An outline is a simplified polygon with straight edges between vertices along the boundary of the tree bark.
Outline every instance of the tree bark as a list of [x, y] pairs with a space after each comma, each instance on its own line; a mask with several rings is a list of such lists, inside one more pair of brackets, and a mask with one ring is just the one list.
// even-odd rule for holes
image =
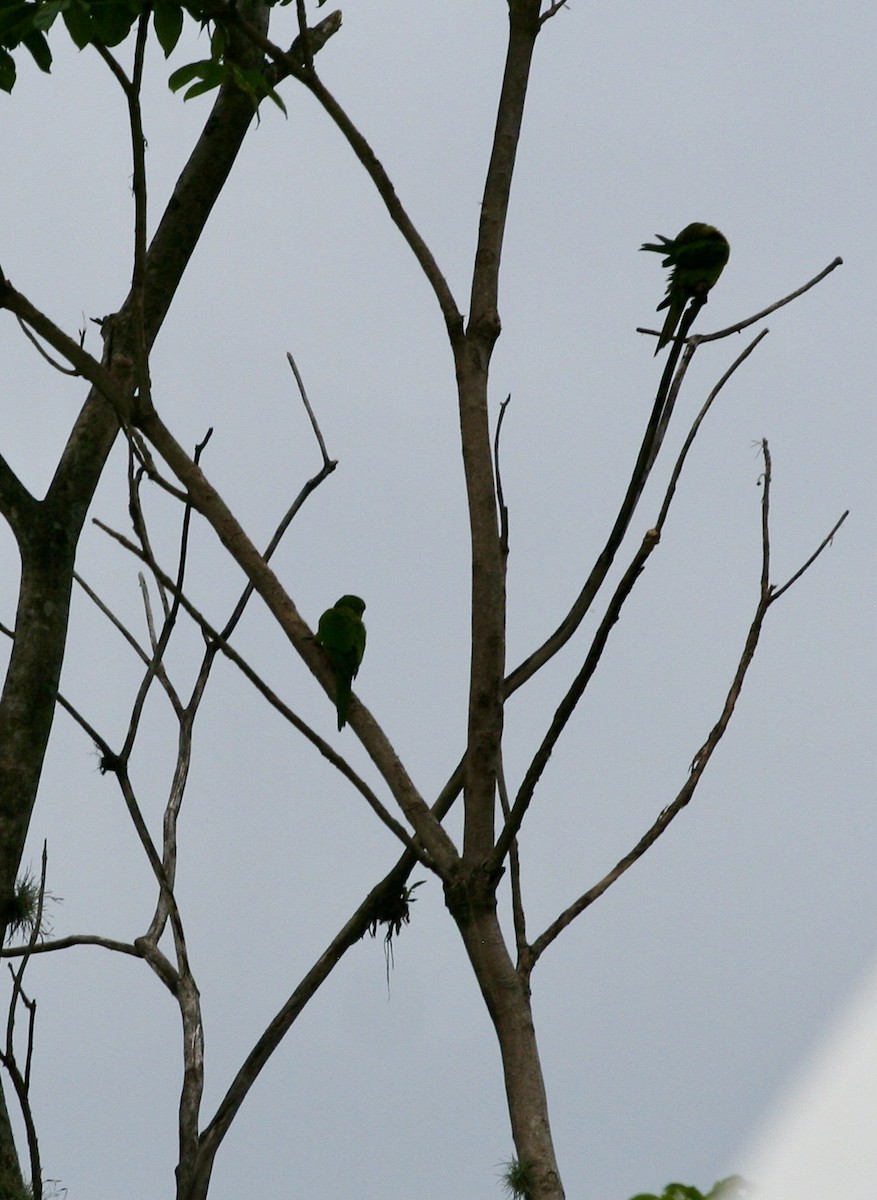
[[498, 920], [495, 901], [489, 881], [484, 880], [484, 890], [491, 892], [487, 900], [472, 902], [472, 889], [463, 886], [446, 888], [447, 903], [459, 929], [496, 1033], [500, 1048], [510, 1121], [518, 1162], [525, 1168], [528, 1181], [528, 1200], [564, 1200], [564, 1193], [552, 1140], [545, 1087], [532, 1014], [529, 981], [516, 968], [510, 957]]

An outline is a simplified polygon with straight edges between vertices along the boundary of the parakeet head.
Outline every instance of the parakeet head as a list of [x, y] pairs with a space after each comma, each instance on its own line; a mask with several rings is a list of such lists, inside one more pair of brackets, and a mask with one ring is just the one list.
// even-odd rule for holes
[[335, 608], [346, 608], [351, 610], [361, 617], [365, 610], [366, 606], [365, 602], [359, 596], [347, 594], [341, 597], [334, 605]]
[[685, 227], [677, 236], [675, 240], [676, 243], [684, 243], [701, 239], [726, 241], [724, 237], [717, 228], [704, 223], [694, 222]]

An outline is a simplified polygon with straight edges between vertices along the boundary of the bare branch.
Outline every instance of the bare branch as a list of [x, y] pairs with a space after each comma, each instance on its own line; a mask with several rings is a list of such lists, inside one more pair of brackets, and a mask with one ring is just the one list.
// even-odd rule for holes
[[706, 342], [724, 338], [734, 333], [739, 332], [795, 300], [815, 286], [838, 267], [843, 265], [843, 260], [839, 255], [831, 263], [805, 284], [752, 316], [740, 322], [709, 334], [697, 335], [698, 342]]
[[[171, 920], [178, 959], [183, 973], [188, 969], [183, 928], [173, 889], [173, 876], [166, 871], [163, 859], [159, 855], [147, 827], [132, 787], [127, 768], [127, 753], [116, 754], [98, 731], [92, 727], [71, 703], [58, 693], [57, 701], [87, 734], [101, 754], [101, 772], [113, 772], [116, 777], [131, 819], [160, 889], [161, 901]], [[155, 955], [147, 954], [141, 946], [140, 956], [145, 958], [176, 996], [177, 974], [173, 972], [173, 983], [169, 982], [171, 969], [162, 955], [160, 963]], [[152, 944], [148, 936], [139, 940], [145, 947]], [[50, 943], [57, 949], [59, 943]]]
[[540, 0], [514, 0], [509, 5], [509, 36], [495, 126], [483, 191], [471, 291], [468, 331], [477, 331], [492, 344], [499, 334], [498, 289], [499, 273], [510, 194], [534, 49], [540, 26], [539, 17]]
[[46, 351], [42, 344], [21, 317], [16, 317], [18, 324], [24, 334], [44, 360], [56, 370], [62, 374], [73, 377], [78, 377], [80, 373], [75, 367], [66, 367]]
[[118, 61], [108, 48], [98, 41], [92, 43], [95, 50], [107, 66], [114, 77], [127, 97], [132, 86], [132, 82]]
[[83, 578], [78, 573], [74, 571], [74, 579], [99, 610], [120, 633], [132, 648], [144, 664], [149, 665], [150, 657], [127, 628]]
[[[688, 454], [701, 425], [718, 394], [732, 375], [766, 334], [764, 330], [742, 353], [723, 376], [713, 390], [693, 423], [673, 470], [656, 526], [646, 535], [646, 539], [653, 542], [652, 549], [659, 540], [679, 478]], [[596, 658], [589, 657], [585, 665], [592, 675], [601, 654], [600, 643], [604, 643], [612, 623], [618, 618], [609, 619], [612, 612], [620, 613], [620, 608], [626, 596], [621, 593], [625, 587], [631, 587], [634, 580], [625, 575], [614, 597], [592, 645], [592, 652], [596, 651]], [[661, 421], [660, 409], [668, 404], [667, 388], [684, 373], [685, 363], [675, 377], [672, 368], [665, 369], [652, 416], [652, 422]], [[449, 806], [459, 794], [462, 787], [464, 758], [457, 767], [445, 786], [443, 793], [448, 799]], [[496, 864], [500, 861], [506, 845], [511, 845], [509, 838], [509, 815], [505, 813], [506, 825], [497, 844], [497, 850], [492, 861]], [[526, 680], [523, 676], [518, 683], [518, 672], [522, 670], [526, 663], [506, 679], [507, 695]], [[514, 822], [517, 829], [523, 818], [526, 807], [522, 792], [517, 796], [520, 801], [515, 810]], [[645, 549], [645, 542], [640, 548], [629, 571], [636, 571], [636, 562], [641, 562], [639, 570], [643, 567], [648, 554], [642, 557]], [[546, 739], [557, 739], [568, 717], [562, 720], [546, 735]], [[684, 341], [678, 338], [671, 349], [671, 355], [675, 355], [674, 362], [678, 359]], [[546, 740], [538, 753], [545, 756], [540, 772], [551, 753], [551, 747]], [[587, 686], [588, 679], [583, 679], [581, 674], [572, 687]], [[694, 316], [686, 314], [689, 326]], [[567, 694], [564, 703], [571, 701], [571, 693]], [[538, 780], [538, 775], [532, 782], [533, 788]], [[690, 362], [689, 347], [685, 352]], [[554, 720], [559, 720], [559, 708]], [[609, 626], [604, 625], [607, 619], [611, 620]], [[530, 770], [535, 769], [535, 758]], [[653, 433], [657, 425], [652, 425]], [[643, 445], [648, 441], [648, 433]], [[539, 668], [534, 664], [533, 671]]]
[[[452, 339], [460, 334], [463, 319], [445, 278], [425, 241], [416, 228], [397, 195], [389, 176], [368, 142], [339, 103], [318, 77], [314, 68], [304, 68], [304, 47], [300, 51], [301, 34], [290, 50], [285, 52], [241, 17], [234, 8], [221, 5], [211, 9], [211, 15], [224, 17], [245, 33], [280, 70], [294, 76], [313, 94], [345, 138], [359, 161], [370, 177], [390, 216], [417, 260], [435, 295]], [[315, 49], [316, 36], [321, 26], [333, 22], [332, 33], [340, 26], [340, 13], [333, 13], [308, 33], [309, 49]]]
[[146, 961], [153, 969], [158, 977], [173, 995], [177, 995], [177, 973], [165, 957], [155, 947], [143, 944], [139, 938], [132, 944], [96, 935], [78, 934], [48, 941], [39, 942], [30, 949], [24, 946], [18, 947], [6, 947], [0, 950], [0, 959], [21, 957], [26, 954], [38, 954], [51, 953], [79, 946], [96, 946], [112, 952], [123, 954]]
[[[220, 1145], [244, 1099], [278, 1045], [307, 1004], [347, 951], [366, 934], [376, 912], [382, 911], [387, 899], [396, 896], [409, 877], [417, 858], [413, 850], [406, 850], [392, 869], [370, 892], [307, 973], [268, 1026], [242, 1065], [228, 1089], [213, 1118], [203, 1133], [199, 1153], [198, 1178], [207, 1181], [214, 1159]], [[463, 765], [462, 760], [450, 781], [431, 807], [435, 820], [442, 821], [459, 793]]]
[[143, 959], [143, 955], [133, 944], [122, 942], [97, 935], [71, 935], [56, 939], [36, 943], [33, 947], [26, 946], [8, 946], [0, 950], [0, 958], [18, 958], [27, 955], [36, 955], [58, 951], [81, 945], [96, 946], [112, 951]]
[[721, 712], [706, 740], [693, 758], [687, 779], [674, 800], [663, 809], [652, 825], [632, 849], [601, 879], [558, 916], [531, 946], [527, 966], [529, 971], [544, 951], [568, 925], [597, 899], [649, 849], [690, 801], [716, 748], [726, 732], [756, 650], [768, 610], [783, 591], [801, 576], [827, 546], [845, 519], [845, 513], [809, 559], [779, 592], [771, 587], [768, 576], [770, 552], [769, 521], [770, 510], [771, 462], [767, 441], [762, 441], [765, 468], [761, 509], [762, 545], [759, 597], [738, 664]]
[[[287, 529], [308, 498], [336, 468], [338, 462], [329, 458], [323, 437], [306, 392], [302, 378], [291, 354], [287, 351], [287, 357], [299, 387], [300, 393], [321, 453], [323, 465], [319, 472], [305, 483], [278, 524], [263, 554], [264, 562], [269, 562]], [[248, 581], [218, 640], [213, 640], [216, 646], [220, 640], [228, 639], [242, 616], [255, 590], [253, 584]]]
[[[295, 1021], [349, 949], [365, 935], [376, 912], [380, 912], [387, 898], [396, 896], [410, 874], [414, 860], [407, 851], [386, 876], [367, 896], [305, 975], [258, 1039], [229, 1086], [212, 1119], [202, 1133], [199, 1148], [198, 1178], [207, 1180], [219, 1147], [249, 1091], [274, 1052]], [[445, 814], [442, 810], [433, 805], [433, 813], [439, 820]]]
[[828, 546], [832, 544], [834, 537], [849, 515], [849, 510], [845, 510], [841, 516], [817, 548], [805, 562], [789, 579], [786, 583], [773, 589], [771, 597], [771, 604], [779, 599], [810, 567]]
[[[177, 443], [152, 406], [138, 414], [137, 422], [186, 488], [193, 504], [209, 522], [222, 543], [250, 580], [301, 658], [330, 696], [335, 681], [328, 659], [276, 576], [200, 469]], [[354, 696], [348, 722], [363, 744], [425, 848], [442, 871], [452, 871], [458, 860], [457, 851], [449, 835], [435, 820], [387, 738], [363, 704]]]
[[66, 334], [24, 296], [16, 290], [0, 271], [0, 308], [6, 308], [46, 341], [76, 369], [77, 373], [89, 381], [101, 395], [113, 405], [117, 412], [125, 412], [128, 405], [127, 394], [110, 372], [77, 342]]
[[685, 335], [703, 304], [705, 297], [695, 297], [684, 313], [678, 334], [671, 345], [637, 458], [626, 491], [607, 541], [594, 563], [582, 589], [566, 616], [544, 643], [512, 671], [505, 681], [506, 698], [529, 679], [569, 641], [588, 612], [606, 577], [625, 536], [657, 456], [690, 354], [676, 375], [676, 366], [683, 348]]
[[145, 577], [142, 572], [138, 572], [138, 582], [144, 607], [144, 611], [150, 643], [154, 656], [158, 647], [158, 643], [154, 625], [151, 603]]
[[[177, 587], [175, 583], [155, 563], [150, 567], [167, 590], [178, 599], [180, 605], [202, 630], [205, 636], [234, 664], [275, 710], [311, 743], [362, 795], [378, 817], [426, 868], [436, 869], [432, 859], [389, 812], [369, 786], [339, 754], [276, 695], [229, 643], [225, 634], [217, 631]], [[146, 562], [144, 552], [124, 536], [95, 519], [95, 523], [132, 554]]]
[[568, 0], [554, 0], [549, 7], [540, 17], [540, 25], [544, 23], [555, 15], [557, 12], [566, 7]]
[[300, 395], [319, 446], [326, 472], [334, 469], [336, 462], [329, 457], [323, 436], [308, 397], [304, 382], [291, 352], [287, 351], [286, 356], [297, 383]]
[[648, 558], [659, 541], [658, 530], [652, 529], [646, 532], [639, 549], [618, 585], [592, 643], [581, 669], [559, 705], [541, 744], [527, 770], [513, 805], [489, 861], [493, 871], [498, 869], [519, 829], [535, 792], [536, 787], [557, 742], [598, 665], [612, 628], [619, 618], [621, 610]]
[[656, 524], [657, 531], [662, 532], [685, 461], [702, 423], [719, 393], [732, 376], [753, 351], [762, 339], [768, 335], [765, 329], [745, 348], [712, 389], [700, 411], [693, 422], [673, 469]]

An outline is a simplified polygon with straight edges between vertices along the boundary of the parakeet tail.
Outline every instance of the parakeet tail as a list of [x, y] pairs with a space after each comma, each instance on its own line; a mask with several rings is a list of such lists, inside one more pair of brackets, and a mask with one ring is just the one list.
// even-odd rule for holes
[[339, 733], [346, 724], [348, 716], [352, 687], [352, 680], [340, 679], [336, 679], [336, 703], [338, 726]]
[[659, 306], [659, 310], [665, 306], [669, 309], [658, 340], [655, 352], [655, 356], [671, 341], [684, 311], [686, 301], [685, 297], [669, 297]]

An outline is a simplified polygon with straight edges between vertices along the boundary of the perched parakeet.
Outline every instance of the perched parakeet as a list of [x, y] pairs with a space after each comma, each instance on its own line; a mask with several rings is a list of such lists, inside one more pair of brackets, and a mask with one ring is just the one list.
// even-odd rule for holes
[[366, 639], [366, 631], [362, 618], [366, 605], [362, 599], [354, 595], [345, 595], [321, 615], [318, 623], [317, 640], [325, 650], [334, 668], [336, 684], [336, 703], [339, 732], [346, 724], [353, 680], [357, 674], [364, 654]]
[[698, 222], [687, 225], [673, 240], [657, 235], [659, 244], [645, 243], [639, 249], [665, 255], [661, 266], [672, 268], [664, 301], [657, 306], [657, 312], [667, 307], [668, 313], [657, 343], [656, 354], [672, 339], [688, 300], [709, 291], [715, 284], [728, 260], [730, 248], [727, 240], [719, 230], [712, 226]]

